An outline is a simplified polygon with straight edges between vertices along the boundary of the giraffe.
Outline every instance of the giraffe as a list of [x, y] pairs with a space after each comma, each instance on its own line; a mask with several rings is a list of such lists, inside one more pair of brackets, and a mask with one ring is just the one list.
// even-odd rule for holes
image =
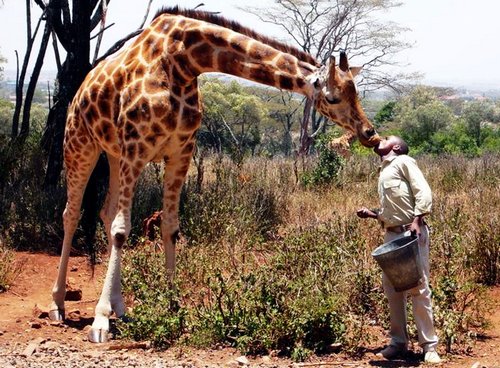
[[109, 261], [101, 295], [95, 309], [95, 317], [88, 336], [91, 342], [104, 342], [108, 340], [109, 318], [114, 312], [118, 318], [126, 313], [120, 283], [120, 264], [123, 245], [130, 231], [131, 206], [136, 182], [148, 162], [164, 162], [163, 214], [161, 225], [162, 238], [165, 254], [166, 273], [170, 279], [174, 276], [175, 262], [175, 244], [179, 230], [178, 212], [180, 192], [185, 179], [195, 146], [195, 135], [201, 123], [202, 112], [197, 82], [197, 76], [209, 72], [221, 72], [282, 89], [302, 94], [312, 101], [319, 112], [346, 129], [366, 147], [374, 147], [380, 139], [361, 107], [353, 80], [360, 68], [350, 68], [345, 53], [341, 53], [339, 66], [332, 57], [327, 65], [320, 65], [311, 55], [259, 34], [236, 23], [207, 12], [174, 8], [162, 8], [143, 32], [120, 52], [102, 61], [88, 74], [69, 107], [64, 140], [64, 157], [67, 187], [67, 203], [63, 214], [64, 236], [58, 275], [52, 290], [52, 300], [49, 315], [52, 320], [63, 320], [66, 278], [70, 248], [79, 217], [84, 190], [101, 152], [106, 152], [110, 168], [109, 189], [100, 215], [107, 232]]

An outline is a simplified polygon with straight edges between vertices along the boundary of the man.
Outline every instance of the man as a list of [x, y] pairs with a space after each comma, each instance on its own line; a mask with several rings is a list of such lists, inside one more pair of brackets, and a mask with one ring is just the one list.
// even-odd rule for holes
[[406, 308], [406, 298], [408, 293], [412, 298], [413, 313], [418, 332], [419, 344], [424, 352], [424, 359], [426, 363], [440, 363], [441, 359], [436, 351], [438, 339], [434, 329], [429, 281], [429, 231], [423, 217], [430, 212], [432, 203], [432, 196], [430, 188], [415, 160], [407, 155], [409, 148], [404, 140], [396, 136], [389, 136], [381, 140], [374, 150], [382, 160], [378, 185], [381, 206], [380, 210], [370, 210], [363, 207], [356, 212], [360, 218], [376, 218], [386, 231], [384, 241], [388, 242], [400, 236], [409, 229], [417, 235], [424, 272], [424, 281], [416, 287], [404, 292], [396, 292], [384, 272], [382, 282], [384, 291], [388, 301], [390, 313], [390, 344], [378, 354], [388, 359], [393, 359], [406, 353], [409, 340], [407, 329]]

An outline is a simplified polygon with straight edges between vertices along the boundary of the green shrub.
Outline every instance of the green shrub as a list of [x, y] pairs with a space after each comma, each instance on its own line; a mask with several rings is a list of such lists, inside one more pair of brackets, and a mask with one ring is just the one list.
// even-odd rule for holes
[[56, 250], [61, 241], [63, 232], [62, 219], [62, 212], [65, 205], [66, 193], [64, 187], [57, 187], [50, 190], [42, 190], [45, 175], [44, 168], [46, 163], [36, 135], [30, 135], [23, 144], [9, 140], [4, 140], [5, 145], [0, 152], [0, 162], [6, 166], [0, 166], [2, 171], [0, 178], [0, 231], [4, 234], [7, 245], [13, 249], [28, 250]]
[[[347, 330], [345, 318], [357, 311], [351, 308], [347, 296], [353, 288], [353, 282], [368, 290], [371, 286], [371, 277], [359, 282], [352, 278], [353, 262], [359, 263], [364, 244], [356, 229], [357, 223], [341, 220], [291, 234], [282, 240], [268, 245], [265, 249], [244, 251], [247, 255], [243, 259], [231, 260], [230, 251], [221, 245], [216, 251], [210, 244], [200, 244], [184, 247], [178, 257], [178, 293], [182, 296], [179, 309], [185, 311], [185, 327], [190, 337], [185, 341], [197, 345], [229, 344], [238, 347], [242, 352], [254, 354], [277, 350], [298, 360], [303, 360], [311, 353], [323, 353], [331, 343], [349, 343], [347, 336], [353, 332]], [[155, 329], [145, 329], [144, 326], [155, 326], [158, 322], [159, 292], [166, 288], [155, 283], [162, 279], [159, 255], [143, 248], [144, 255], [137, 254], [124, 269], [124, 283], [135, 301], [133, 317], [142, 323], [129, 325], [127, 336], [157, 340]], [[163, 308], [175, 316], [176, 311], [166, 304]], [[155, 288], [154, 295], [148, 295], [144, 290], [151, 287]], [[371, 297], [363, 303], [368, 311]], [[146, 304], [147, 297], [157, 302], [153, 304]], [[153, 262], [150, 257], [158, 257]]]
[[301, 177], [302, 184], [307, 187], [330, 184], [334, 182], [345, 163], [345, 159], [335, 151], [329, 147], [329, 143], [333, 137], [331, 134], [324, 134], [317, 139], [315, 146], [318, 156], [316, 166], [312, 169], [304, 172]]
[[165, 271], [164, 256], [146, 248], [147, 244], [143, 243], [133, 250], [127, 250], [125, 254], [127, 260], [124, 264], [122, 283], [124, 293], [132, 298], [133, 310], [129, 320], [125, 323], [119, 323], [118, 327], [122, 337], [138, 340], [150, 340], [154, 346], [161, 348], [170, 346], [183, 334], [185, 326], [185, 310], [180, 306], [177, 288], [173, 287], [167, 280]]
[[[350, 177], [343, 186], [321, 191], [322, 200], [318, 201], [318, 192], [294, 187], [294, 197], [282, 194], [290, 189], [289, 176], [278, 170], [278, 178], [265, 176], [266, 164], [254, 170], [221, 161], [213, 165], [215, 179], [199, 185], [189, 180], [184, 192], [181, 228], [187, 235], [179, 245], [176, 292], [154, 282], [163, 282], [163, 255], [143, 247], [135, 257], [146, 259], [141, 266], [125, 267], [128, 293], [134, 299], [133, 316], [140, 316], [125, 336], [159, 341], [165, 335], [165, 342], [155, 343], [159, 346], [167, 346], [176, 340], [198, 346], [231, 345], [248, 354], [278, 351], [298, 361], [306, 360], [311, 354], [325, 352], [332, 343], [340, 343], [345, 352], [357, 353], [374, 338], [371, 324], [388, 329], [388, 312], [380, 281], [380, 270], [373, 262], [370, 252], [382, 240], [375, 223], [362, 223], [353, 214], [353, 206], [375, 200], [375, 174], [366, 175], [366, 171], [377, 164], [370, 158], [362, 158], [370, 162], [356, 162], [341, 172]], [[429, 219], [432, 227], [431, 244], [431, 286], [433, 290], [435, 319], [439, 336], [448, 350], [470, 349], [475, 334], [486, 326], [485, 316], [489, 306], [483, 283], [498, 283], [498, 238], [494, 230], [498, 225], [496, 193], [499, 167], [497, 158], [435, 157], [425, 155], [419, 161], [434, 191], [434, 209]], [[322, 221], [315, 217], [301, 220], [305, 227], [289, 226], [280, 219], [290, 219], [284, 204], [300, 198], [319, 206], [322, 201], [332, 201], [333, 215]], [[159, 311], [157, 302], [148, 304], [146, 300], [162, 300], [158, 293], [147, 295], [144, 290], [152, 286], [165, 295], [164, 314]], [[270, 216], [279, 216], [280, 221], [268, 223]], [[415, 327], [410, 323], [411, 336], [416, 337]], [[240, 173], [251, 173], [243, 182]]]

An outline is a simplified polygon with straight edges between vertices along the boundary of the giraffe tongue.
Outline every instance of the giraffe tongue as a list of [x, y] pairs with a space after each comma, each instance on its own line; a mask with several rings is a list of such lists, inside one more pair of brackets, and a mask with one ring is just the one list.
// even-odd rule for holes
[[345, 157], [349, 156], [350, 152], [350, 144], [355, 138], [355, 136], [351, 133], [347, 133], [339, 137], [334, 139], [330, 142], [329, 147], [341, 155]]

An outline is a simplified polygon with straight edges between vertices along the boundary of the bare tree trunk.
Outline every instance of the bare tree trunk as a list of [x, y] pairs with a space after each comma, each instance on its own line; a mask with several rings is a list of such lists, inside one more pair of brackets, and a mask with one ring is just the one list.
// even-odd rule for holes
[[19, 119], [22, 103], [22, 98], [23, 94], [22, 89], [22, 85], [24, 82], [24, 77], [22, 83], [19, 73], [19, 57], [16, 49], [16, 62], [17, 66], [16, 71], [16, 101], [15, 106], [12, 123], [11, 137], [16, 138], [18, 134]]
[[[30, 0], [26, 0], [27, 29], [27, 47], [22, 66], [21, 71], [19, 71], [19, 60], [18, 65], [16, 79], [16, 100], [12, 123], [12, 131], [11, 135], [13, 138], [17, 137], [19, 128], [19, 121], [21, 113], [23, 102], [23, 94], [24, 82], [33, 45], [41, 20], [41, 17], [39, 20], [34, 35], [32, 35], [31, 24], [31, 13]], [[18, 60], [18, 55], [16, 50], [16, 57]]]
[[313, 103], [312, 99], [307, 99], [305, 104], [303, 116], [301, 123], [300, 132], [300, 142], [299, 155], [307, 155], [309, 151], [312, 140], [309, 134], [309, 128], [311, 116], [311, 111]]
[[73, 17], [70, 32], [66, 36], [71, 38], [68, 41], [67, 57], [58, 74], [59, 88], [54, 95], [54, 104], [49, 113], [47, 124], [44, 134], [43, 142], [44, 146], [49, 152], [46, 175], [44, 184], [46, 188], [55, 186], [58, 184], [63, 165], [63, 141], [67, 109], [70, 103], [77, 91], [80, 85], [91, 68], [89, 60], [90, 54], [90, 19], [91, 13], [90, 4], [85, 1], [75, 1], [73, 5]]
[[23, 117], [21, 127], [20, 136], [23, 140], [28, 136], [29, 132], [30, 124], [30, 114], [33, 97], [35, 93], [37, 83], [44, 60], [45, 55], [46, 51], [49, 41], [51, 33], [50, 25], [47, 22], [45, 28], [40, 47], [40, 49], [32, 74], [28, 87], [25, 98], [23, 109]]

